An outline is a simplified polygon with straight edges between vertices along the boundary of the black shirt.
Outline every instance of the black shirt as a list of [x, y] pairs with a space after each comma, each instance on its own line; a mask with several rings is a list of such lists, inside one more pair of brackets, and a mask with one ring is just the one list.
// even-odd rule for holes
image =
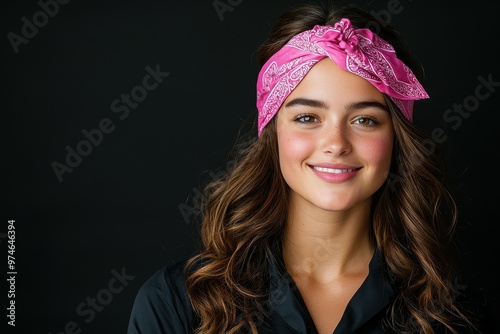
[[[141, 287], [136, 297], [132, 310], [127, 334], [189, 334], [193, 333], [194, 314], [187, 296], [183, 271], [184, 261], [162, 268], [149, 278]], [[370, 263], [368, 276], [349, 302], [334, 334], [362, 334], [393, 333], [384, 329], [383, 322], [387, 310], [395, 296], [395, 283], [376, 249]], [[269, 311], [265, 323], [259, 324], [259, 333], [266, 334], [316, 334], [317, 330], [294, 282], [284, 267], [281, 260], [274, 259], [269, 262], [268, 271], [270, 286], [268, 301], [268, 307]], [[495, 332], [484, 327], [481, 333], [490, 334]], [[463, 333], [472, 333], [470, 330]]]

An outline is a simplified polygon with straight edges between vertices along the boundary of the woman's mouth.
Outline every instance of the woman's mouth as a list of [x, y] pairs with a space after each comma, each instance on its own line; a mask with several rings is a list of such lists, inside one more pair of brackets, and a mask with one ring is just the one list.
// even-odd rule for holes
[[320, 179], [329, 183], [342, 183], [348, 181], [356, 176], [359, 171], [363, 167], [356, 167], [344, 165], [334, 165], [326, 167], [327, 166], [322, 166], [308, 165], [312, 170]]
[[344, 169], [332, 168], [320, 167], [316, 166], [312, 166], [312, 168], [318, 171], [323, 172], [332, 173], [337, 174], [350, 172], [354, 172], [357, 168]]

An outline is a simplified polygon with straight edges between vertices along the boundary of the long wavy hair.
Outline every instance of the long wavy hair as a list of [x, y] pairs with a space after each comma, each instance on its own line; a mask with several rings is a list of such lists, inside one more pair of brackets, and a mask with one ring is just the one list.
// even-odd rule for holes
[[[203, 204], [201, 234], [202, 249], [187, 262], [185, 272], [188, 295], [198, 320], [197, 334], [237, 333], [243, 330], [258, 334], [258, 326], [265, 317], [268, 286], [265, 273], [273, 245], [280, 240], [287, 219], [289, 189], [280, 171], [275, 120], [271, 120], [259, 137], [244, 148], [237, 146], [238, 152], [234, 159], [234, 168], [224, 177], [209, 183], [206, 189], [206, 200]], [[436, 148], [426, 134], [406, 119], [390, 99], [386, 97], [393, 122], [395, 134], [393, 159], [388, 179], [373, 197], [372, 213], [374, 237], [381, 254], [398, 284], [398, 293], [387, 313], [385, 325], [399, 333], [433, 333], [437, 326], [456, 334], [457, 323], [467, 324], [467, 319], [456, 304], [453, 283], [453, 268], [450, 262], [448, 249], [456, 223], [456, 206], [444, 184], [441, 166], [436, 164]], [[339, 7], [305, 4], [283, 14], [267, 39], [258, 50], [258, 60], [261, 66], [293, 36], [316, 25], [332, 25], [343, 17], [349, 18], [354, 27], [379, 28], [378, 35], [393, 45], [399, 58], [412, 68], [413, 61], [403, 40], [390, 25], [374, 25], [378, 21], [357, 4]]]

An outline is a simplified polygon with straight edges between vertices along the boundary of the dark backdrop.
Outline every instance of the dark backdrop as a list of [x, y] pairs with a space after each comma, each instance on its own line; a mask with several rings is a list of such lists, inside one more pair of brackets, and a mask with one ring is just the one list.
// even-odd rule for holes
[[[9, 333], [125, 333], [134, 296], [143, 282], [160, 267], [186, 257], [194, 251], [197, 227], [193, 208], [202, 187], [214, 174], [226, 172], [232, 162], [228, 155], [239, 132], [251, 132], [255, 113], [255, 84], [258, 68], [254, 53], [281, 12], [300, 1], [207, 0], [203, 1], [66, 1], [10, 1], [2, 5], [2, 136], [2, 172], [0, 237], [2, 284], [2, 325], [8, 321], [9, 301], [15, 300], [16, 328], [9, 326]], [[416, 103], [415, 122], [430, 131], [442, 132], [450, 187], [455, 193], [461, 213], [457, 239], [466, 284], [483, 293], [492, 303], [495, 314], [500, 316], [495, 268], [499, 265], [497, 173], [500, 78], [498, 62], [498, 9], [485, 0], [435, 7], [436, 1], [382, 0], [369, 3], [382, 21], [394, 23], [407, 37], [425, 72], [422, 81], [432, 99]], [[15, 297], [8, 298], [7, 273], [8, 220], [15, 220]]]

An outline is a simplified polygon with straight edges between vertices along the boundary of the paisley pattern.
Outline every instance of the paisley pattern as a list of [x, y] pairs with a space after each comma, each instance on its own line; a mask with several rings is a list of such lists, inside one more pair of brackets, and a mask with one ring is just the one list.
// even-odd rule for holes
[[379, 91], [388, 95], [407, 118], [412, 121], [413, 104], [414, 100], [430, 98], [409, 67], [396, 57], [394, 47], [368, 29], [353, 29], [349, 19], [344, 18], [332, 26], [322, 26], [318, 25], [291, 38], [289, 42], [266, 62], [258, 75], [257, 86], [258, 134], [260, 135], [264, 127], [274, 116], [293, 89], [298, 85], [315, 63], [324, 58], [329, 57], [341, 68], [359, 76], [367, 80], [375, 86]]

